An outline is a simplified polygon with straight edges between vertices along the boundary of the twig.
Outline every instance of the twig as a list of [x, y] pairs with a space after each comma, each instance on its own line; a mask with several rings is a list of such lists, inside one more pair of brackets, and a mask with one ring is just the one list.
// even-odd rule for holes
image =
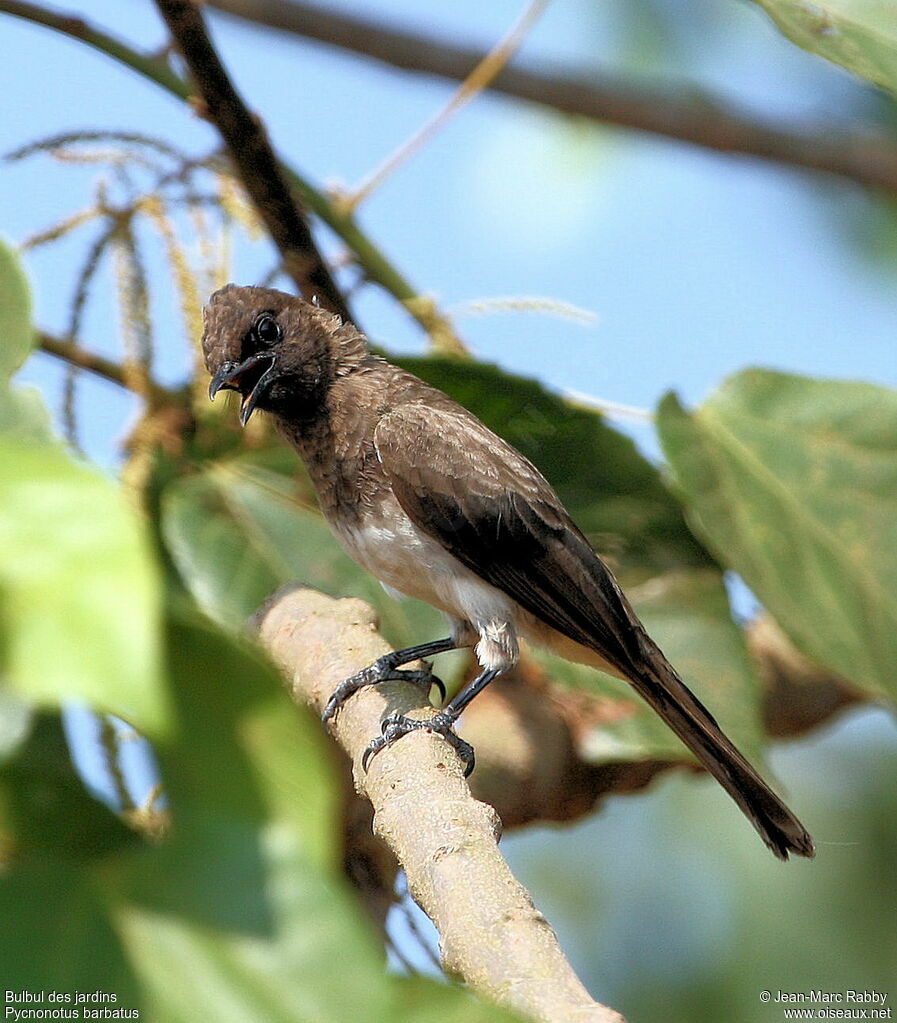
[[346, 320], [352, 319], [349, 309], [313, 239], [308, 223], [291, 192], [260, 118], [251, 114], [231, 82], [205, 30], [201, 13], [192, 0], [156, 0], [156, 4], [187, 64], [204, 104], [203, 113], [219, 131], [242, 181], [279, 251], [286, 271], [306, 298], [316, 297], [326, 306]]
[[[496, 845], [500, 825], [492, 808], [472, 798], [456, 756], [441, 739], [420, 730], [374, 759], [367, 775], [360, 769], [360, 759], [386, 708], [403, 712], [422, 712], [420, 695], [409, 685], [388, 683], [356, 695], [341, 709], [332, 732], [353, 761], [356, 787], [374, 804], [374, 830], [390, 846], [405, 871], [411, 893], [439, 929], [444, 968], [466, 981], [475, 991], [545, 1023], [623, 1023], [618, 1013], [593, 1001], [566, 960], [549, 925], [509, 869]], [[278, 593], [257, 616], [262, 641], [286, 672], [294, 695], [320, 711], [335, 683], [387, 652], [388, 646], [375, 632], [375, 617], [366, 603], [353, 599], [337, 601], [314, 591], [294, 588]]]
[[134, 811], [136, 807], [125, 778], [121, 760], [121, 754], [118, 730], [110, 715], [103, 714], [99, 716], [99, 744], [102, 751], [104, 766], [113, 785], [117, 804], [116, 808], [120, 814], [127, 814]]
[[[639, 84], [613, 75], [578, 77], [508, 66], [489, 85], [492, 90], [566, 113], [682, 141], [717, 151], [740, 154], [842, 176], [865, 186], [897, 192], [897, 147], [883, 129], [871, 127], [789, 126], [752, 118], [710, 97], [706, 92], [672, 87], [668, 84]], [[470, 47], [454, 46], [432, 36], [383, 27], [380, 23], [294, 0], [207, 0], [209, 6], [265, 26], [291, 32], [367, 56], [400, 68], [463, 81], [482, 58], [482, 52]]]
[[523, 12], [511, 29], [499, 42], [473, 69], [446, 105], [378, 166], [368, 176], [352, 193], [341, 198], [347, 211], [352, 212], [381, 185], [385, 179], [426, 144], [443, 126], [494, 79], [517, 50], [528, 32], [546, 6], [548, 0], [530, 0]]
[[595, 397], [574, 389], [567, 389], [562, 393], [566, 400], [573, 406], [598, 411], [609, 418], [624, 420], [632, 420], [644, 423], [653, 421], [654, 415], [651, 410]]
[[[37, 337], [40, 350], [61, 360], [116, 384], [125, 389], [132, 390], [128, 374], [122, 365], [105, 357], [82, 348], [79, 343], [57, 337], [45, 331], [37, 331]], [[147, 384], [147, 392], [154, 404], [183, 404], [181, 391], [167, 388], [150, 380]]]
[[[313, 186], [293, 169], [284, 167], [283, 171], [306, 205], [330, 227], [345, 243], [363, 269], [366, 279], [382, 287], [396, 298], [431, 337], [433, 349], [442, 353], [465, 355], [467, 350], [446, 316], [440, 312], [432, 300], [420, 294], [370, 239], [351, 216], [340, 213], [327, 196]], [[26, 0], [0, 0], [0, 14], [8, 14], [39, 24], [83, 42], [137, 72], [185, 102], [189, 102], [192, 92], [190, 85], [177, 76], [162, 59], [143, 54], [108, 34], [97, 29], [79, 17], [66, 16], [43, 8]]]

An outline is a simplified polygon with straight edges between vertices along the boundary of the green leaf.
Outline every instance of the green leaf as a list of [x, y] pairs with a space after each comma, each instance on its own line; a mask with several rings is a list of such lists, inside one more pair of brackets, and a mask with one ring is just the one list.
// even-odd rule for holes
[[27, 738], [14, 756], [0, 766], [0, 830], [19, 856], [27, 856], [37, 851], [70, 858], [90, 859], [134, 842], [136, 836], [111, 810], [88, 792], [73, 765], [60, 717], [57, 713], [41, 712], [33, 715], [33, 726]]
[[[681, 571], [657, 578], [629, 592], [634, 607], [650, 633], [687, 684], [712, 712], [726, 732], [745, 754], [755, 760], [762, 746], [759, 685], [740, 629], [732, 620], [726, 591], [720, 573], [713, 569]], [[580, 734], [581, 755], [595, 763], [648, 760], [692, 761], [691, 754], [656, 714], [634, 692], [627, 683], [584, 666], [572, 664], [542, 651], [536, 654], [551, 679], [592, 695], [597, 701], [591, 712], [595, 726]]]
[[52, 435], [47, 412], [37, 391], [33, 389], [12, 389], [10, 383], [12, 376], [32, 351], [35, 341], [35, 334], [31, 324], [31, 300], [27, 281], [19, 258], [11, 248], [0, 241], [0, 362], [0, 433], [20, 439], [48, 440]]
[[16, 370], [22, 365], [34, 346], [34, 333], [31, 326], [31, 305], [30, 294], [25, 274], [18, 257], [8, 245], [0, 240], [0, 335], [3, 339], [3, 344], [0, 348], [0, 383], [7, 384]]
[[892, 0], [773, 0], [755, 0], [766, 10], [782, 33], [798, 46], [827, 59], [893, 93], [897, 93], [897, 4]]
[[177, 722], [177, 742], [157, 745], [175, 826], [163, 847], [137, 855], [122, 877], [117, 921], [124, 941], [159, 1018], [170, 1020], [335, 1020], [351, 1018], [351, 1007], [369, 1003], [373, 1019], [384, 1018], [387, 1000], [380, 953], [341, 877], [340, 816], [342, 800], [320, 725], [289, 700], [275, 671], [250, 650], [225, 641], [221, 635], [183, 616], [170, 625], [168, 637], [169, 664]]
[[159, 679], [157, 622], [159, 585], [147, 540], [135, 512], [128, 506], [121, 490], [99, 473], [73, 460], [58, 448], [23, 445], [3, 437], [0, 441], [0, 620], [3, 634], [0, 655], [9, 684], [19, 693], [41, 703], [58, 705], [76, 698], [117, 714], [152, 735], [164, 728], [166, 712]]
[[[5, 925], [0, 931], [0, 960], [3, 964], [4, 990], [43, 992], [56, 991], [66, 993], [100, 991], [116, 995], [116, 1004], [110, 1008], [140, 1008], [141, 1004], [138, 987], [108, 913], [102, 878], [94, 868], [80, 861], [43, 853], [15, 865], [0, 876], [0, 909]], [[17, 1006], [36, 1009], [73, 1008], [73, 1000], [69, 1003]]]
[[616, 572], [628, 582], [687, 566], [706, 566], [712, 563], [686, 526], [680, 505], [668, 491], [657, 469], [639, 453], [633, 441], [607, 425], [599, 413], [575, 406], [552, 394], [537, 382], [508, 374], [491, 365], [440, 358], [413, 359], [403, 358], [394, 361], [451, 396], [529, 458], [552, 483], [574, 519], [600, 553], [611, 561]]
[[867, 384], [817, 380], [752, 369], [732, 378], [695, 413], [686, 413], [672, 394], [662, 401], [658, 422], [664, 447], [690, 510], [693, 527], [724, 563], [739, 573], [800, 649], [814, 659], [877, 694], [897, 694], [897, 434], [897, 393]]

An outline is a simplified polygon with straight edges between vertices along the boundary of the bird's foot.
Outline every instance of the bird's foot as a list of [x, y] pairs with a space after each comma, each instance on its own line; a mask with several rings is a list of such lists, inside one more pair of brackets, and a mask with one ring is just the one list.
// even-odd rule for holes
[[475, 767], [475, 756], [473, 747], [458, 736], [453, 730], [457, 715], [445, 712], [440, 712], [426, 719], [417, 719], [398, 714], [392, 714], [383, 719], [380, 735], [369, 744], [362, 757], [362, 768], [367, 771], [371, 760], [377, 753], [390, 746], [403, 736], [413, 731], [421, 729], [441, 735], [457, 753], [465, 766], [464, 776], [468, 777]]
[[325, 723], [330, 720], [344, 703], [359, 689], [387, 681], [400, 680], [418, 686], [428, 698], [431, 687], [435, 685], [440, 692], [441, 700], [445, 701], [446, 691], [443, 681], [434, 675], [428, 664], [424, 669], [418, 670], [400, 669], [389, 655], [385, 655], [369, 666], [341, 682], [332, 693], [322, 714], [322, 719]]

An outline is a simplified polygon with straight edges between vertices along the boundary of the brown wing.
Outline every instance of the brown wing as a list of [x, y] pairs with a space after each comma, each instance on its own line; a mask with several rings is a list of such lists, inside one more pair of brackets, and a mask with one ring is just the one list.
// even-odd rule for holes
[[591, 648], [626, 675], [641, 674], [645, 661], [644, 633], [612, 575], [568, 515], [550, 485], [530, 462], [468, 412], [444, 399], [441, 403], [405, 404], [383, 416], [375, 431], [376, 450], [397, 499], [414, 524], [438, 541], [473, 572], [513, 598], [520, 605], [563, 634]]

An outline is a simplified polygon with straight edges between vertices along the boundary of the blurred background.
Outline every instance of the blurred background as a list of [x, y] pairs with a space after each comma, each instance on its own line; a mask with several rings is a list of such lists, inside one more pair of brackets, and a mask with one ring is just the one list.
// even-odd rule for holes
[[[729, 375], [749, 365], [897, 385], [897, 233], [892, 202], [841, 179], [568, 117], [488, 92], [477, 98], [367, 200], [358, 217], [384, 253], [450, 313], [475, 356], [553, 389], [632, 409], [613, 418], [653, 460], [660, 457], [649, 414], [669, 389], [690, 406], [700, 402]], [[817, 861], [779, 864], [758, 843], [718, 787], [708, 779], [665, 775], [645, 794], [610, 799], [596, 817], [575, 827], [530, 829], [507, 835], [502, 847], [594, 995], [641, 1023], [766, 1023], [783, 1018], [780, 1006], [761, 1004], [760, 991], [871, 989], [897, 997], [897, 729], [886, 711], [868, 707], [844, 714], [815, 734], [770, 749], [768, 767], [819, 843]], [[589, 75], [631, 74], [692, 89], [750, 117], [826, 130], [857, 122], [893, 124], [893, 105], [866, 83], [787, 42], [757, 5], [729, 0], [554, 0], [527, 37], [518, 59], [529, 68]], [[402, 72], [325, 45], [259, 28], [207, 9], [214, 40], [245, 98], [264, 117], [277, 150], [311, 182], [352, 187], [443, 104], [455, 87], [432, 76]], [[10, 153], [36, 140], [78, 129], [138, 130], [201, 157], [217, 144], [211, 129], [182, 105], [97, 52], [32, 24], [2, 16], [5, 115], [0, 122], [0, 152]], [[2, 165], [0, 231], [19, 243], [92, 202], [99, 168], [36, 155]], [[408, 0], [330, 1], [328, 6], [486, 51], [506, 32], [522, 8], [510, 0], [423, 6]], [[85, 237], [74, 235], [26, 254], [39, 326], [64, 334]], [[133, 408], [122, 390], [85, 377], [77, 397], [80, 442], [88, 455], [113, 471]], [[350, 296], [355, 316], [372, 339], [392, 353], [421, 353], [425, 342], [416, 324], [381, 290], [366, 285]], [[167, 38], [149, 3], [90, 0], [73, 8], [90, 21], [151, 51]], [[160, 377], [172, 386], [183, 381], [192, 361], [175, 301], [160, 290], [153, 317], [171, 339], [156, 350]], [[98, 351], [116, 352], [116, 323], [108, 321], [116, 282], [107, 268], [100, 272], [79, 333]], [[63, 370], [48, 356], [37, 355], [19, 378], [39, 386], [55, 409], [62, 408]], [[273, 266], [273, 251], [259, 244], [234, 247], [234, 280], [254, 284]], [[408, 959], [427, 966], [400, 921], [395, 927]], [[751, 595], [734, 581], [735, 609], [746, 616], [755, 608]], [[164, 252], [149, 245], [150, 273], [164, 273]], [[319, 235], [328, 254], [339, 254], [339, 243], [322, 228]]]

